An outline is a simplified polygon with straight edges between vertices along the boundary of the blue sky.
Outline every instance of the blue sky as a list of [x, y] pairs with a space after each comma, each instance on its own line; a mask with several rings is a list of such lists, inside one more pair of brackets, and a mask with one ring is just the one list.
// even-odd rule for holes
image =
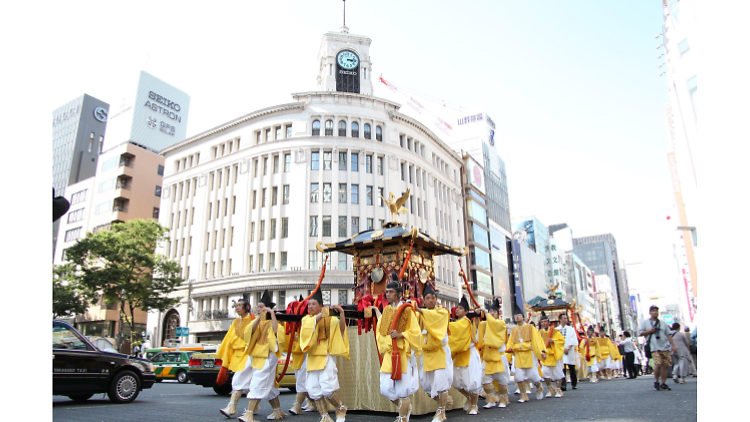
[[[434, 1], [348, 1], [347, 20], [351, 33], [370, 36], [373, 73], [412, 91], [465, 108], [483, 108], [497, 124], [497, 147], [507, 166], [511, 215], [536, 215], [545, 225], [568, 222], [576, 236], [612, 232], [617, 239], [621, 257], [628, 262], [642, 261], [635, 283], [663, 286], [663, 293], [676, 295], [675, 265], [671, 255], [675, 226], [665, 218], [673, 212], [664, 142], [665, 128], [663, 108], [668, 99], [664, 79], [658, 77], [655, 34], [661, 30], [662, 14], [659, 1], [484, 1], [462, 2]], [[316, 57], [322, 34], [341, 27], [342, 1], [302, 1], [251, 1], [213, 3], [210, 9], [149, 2], [115, 5], [94, 2], [73, 11], [60, 4], [49, 7], [67, 23], [62, 31], [68, 39], [90, 40], [93, 49], [86, 55], [66, 47], [52, 47], [50, 57], [59, 81], [49, 92], [50, 110], [86, 92], [115, 106], [125, 94], [124, 88], [134, 83], [140, 70], [146, 70], [191, 95], [188, 137], [259, 108], [292, 101], [289, 93], [316, 90]], [[377, 83], [374, 95], [392, 98], [389, 90]], [[404, 105], [403, 111], [421, 118]]]

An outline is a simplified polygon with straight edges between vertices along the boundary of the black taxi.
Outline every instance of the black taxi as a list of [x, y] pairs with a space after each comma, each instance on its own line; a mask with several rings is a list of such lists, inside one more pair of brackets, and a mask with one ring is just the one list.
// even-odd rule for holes
[[67, 396], [76, 401], [86, 401], [95, 394], [107, 393], [110, 400], [116, 403], [129, 403], [136, 399], [142, 389], [151, 388], [155, 382], [154, 366], [148, 360], [122, 354], [100, 351], [70, 325], [62, 321], [53, 320], [53, 395]]

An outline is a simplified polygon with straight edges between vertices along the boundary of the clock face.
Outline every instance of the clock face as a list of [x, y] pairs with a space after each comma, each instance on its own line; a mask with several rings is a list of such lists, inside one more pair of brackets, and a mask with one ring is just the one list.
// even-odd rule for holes
[[340, 67], [344, 69], [350, 70], [354, 69], [358, 66], [359, 62], [357, 55], [350, 51], [341, 51], [337, 57], [337, 61]]

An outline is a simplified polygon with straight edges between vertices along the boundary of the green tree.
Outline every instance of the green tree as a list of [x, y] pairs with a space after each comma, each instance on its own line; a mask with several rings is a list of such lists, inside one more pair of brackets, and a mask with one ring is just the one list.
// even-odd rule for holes
[[179, 298], [168, 297], [183, 281], [179, 276], [181, 269], [179, 264], [155, 253], [156, 245], [168, 239], [168, 230], [152, 220], [131, 220], [124, 223], [114, 223], [110, 230], [103, 230], [96, 233], [87, 233], [86, 237], [66, 250], [67, 258], [76, 266], [75, 279], [85, 297], [91, 302], [101, 296], [107, 304], [119, 304], [121, 319], [129, 325], [131, 345], [135, 334], [134, 309], [140, 309], [147, 312], [153, 310], [166, 311], [179, 302]]
[[66, 317], [70, 317], [75, 315], [85, 313], [89, 306], [89, 303], [81, 292], [75, 278], [75, 266], [70, 263], [53, 267], [53, 318]]

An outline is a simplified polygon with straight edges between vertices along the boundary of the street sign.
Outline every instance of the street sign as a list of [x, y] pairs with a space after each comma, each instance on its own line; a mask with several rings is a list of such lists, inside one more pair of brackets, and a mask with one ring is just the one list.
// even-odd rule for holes
[[188, 337], [189, 335], [189, 327], [176, 327], [176, 335], [179, 337]]
[[674, 317], [671, 315], [662, 315], [663, 319], [666, 324], [671, 325], [674, 323]]

